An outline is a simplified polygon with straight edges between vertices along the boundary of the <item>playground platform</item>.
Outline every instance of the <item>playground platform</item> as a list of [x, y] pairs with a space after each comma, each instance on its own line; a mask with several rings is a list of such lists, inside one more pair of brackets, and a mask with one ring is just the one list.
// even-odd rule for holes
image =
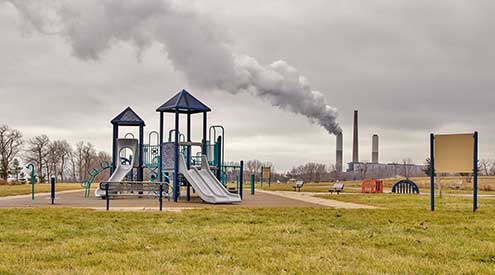
[[[35, 201], [31, 200], [31, 195], [25, 195], [5, 197], [0, 198], [0, 208], [27, 208], [32, 207], [36, 208], [49, 207], [57, 207], [62, 208], [66, 207], [73, 208], [85, 208], [99, 210], [105, 209], [106, 201], [94, 197], [93, 191], [89, 198], [84, 198], [84, 190], [74, 190], [70, 191], [58, 192], [56, 196], [55, 204], [51, 206], [50, 193], [43, 193], [35, 195]], [[258, 207], [309, 207], [324, 208], [328, 206], [271, 194], [263, 192], [259, 192], [255, 195], [245, 194], [244, 199], [241, 203], [231, 204], [222, 204], [216, 205], [204, 203], [196, 194], [192, 194], [191, 201], [182, 200], [176, 203], [164, 199], [164, 210], [203, 208], [216, 208], [245, 207], [249, 208]], [[118, 211], [147, 210], [153, 210], [158, 209], [159, 204], [157, 199], [134, 198], [130, 199], [119, 199], [111, 200], [110, 205], [110, 210]]]

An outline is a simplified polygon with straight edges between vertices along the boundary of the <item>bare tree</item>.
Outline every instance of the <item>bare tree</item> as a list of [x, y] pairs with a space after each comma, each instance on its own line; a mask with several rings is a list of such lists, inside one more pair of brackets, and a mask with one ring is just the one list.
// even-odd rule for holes
[[482, 174], [482, 175], [487, 176], [490, 174], [490, 168], [492, 161], [488, 159], [481, 159], [479, 163], [480, 170]]
[[407, 179], [409, 179], [411, 173], [412, 165], [412, 160], [409, 158], [405, 159], [403, 159], [403, 169], [404, 177]]
[[261, 161], [254, 159], [256, 160], [250, 160], [246, 162], [245, 166], [245, 170], [246, 170], [248, 175], [250, 175], [254, 174], [255, 176], [255, 180], [258, 180], [259, 176], [260, 169], [262, 165], [261, 163], [262, 163]]
[[12, 162], [19, 153], [22, 148], [23, 142], [22, 135], [20, 131], [13, 129], [6, 125], [1, 125], [0, 128], [0, 178], [7, 180], [9, 174], [9, 170]]
[[32, 138], [28, 141], [28, 148], [26, 152], [27, 161], [34, 163], [37, 168], [37, 172], [40, 182], [45, 182], [44, 167], [47, 161], [46, 158], [48, 147], [50, 143], [50, 139], [46, 135], [37, 136]]

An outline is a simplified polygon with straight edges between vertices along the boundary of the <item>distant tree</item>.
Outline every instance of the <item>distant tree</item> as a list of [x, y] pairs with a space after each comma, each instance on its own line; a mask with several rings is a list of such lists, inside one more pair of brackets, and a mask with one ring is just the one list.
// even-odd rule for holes
[[254, 174], [257, 181], [259, 177], [258, 173], [259, 174], [262, 164], [262, 162], [258, 160], [254, 159], [256, 160], [250, 160], [246, 161], [245, 165], [245, 169], [247, 172], [247, 173], [249, 176], [253, 174]]
[[0, 125], [0, 178], [6, 180], [7, 180], [12, 163], [12, 162], [20, 152], [22, 148], [23, 142], [22, 135], [20, 131], [13, 129], [6, 125]]
[[65, 140], [57, 140], [52, 142], [48, 145], [47, 160], [47, 167], [49, 172], [48, 175], [49, 177], [53, 175], [59, 179], [63, 182], [65, 181], [65, 174], [67, 170], [70, 170], [71, 166], [68, 165], [70, 157], [72, 153], [72, 148], [70, 144]]
[[425, 161], [425, 165], [423, 169], [423, 172], [428, 176], [432, 175], [431, 174], [431, 162], [430, 158], [426, 158]]
[[491, 160], [487, 159], [482, 159], [479, 161], [480, 171], [482, 175], [487, 176], [490, 174], [490, 170]]
[[45, 182], [44, 168], [47, 161], [46, 157], [48, 152], [48, 147], [50, 143], [50, 139], [45, 135], [42, 135], [31, 138], [28, 142], [28, 147], [26, 153], [27, 161], [34, 163], [37, 169], [37, 174], [40, 182]]
[[13, 161], [11, 169], [11, 174], [15, 176], [16, 180], [16, 182], [19, 182], [19, 175], [21, 172], [23, 168], [20, 164], [19, 160], [16, 157]]

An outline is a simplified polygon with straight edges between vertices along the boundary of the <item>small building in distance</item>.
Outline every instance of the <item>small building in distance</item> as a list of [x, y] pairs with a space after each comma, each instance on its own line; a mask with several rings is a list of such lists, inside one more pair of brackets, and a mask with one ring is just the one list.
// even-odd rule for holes
[[399, 176], [402, 177], [421, 177], [426, 176], [425, 171], [426, 166], [408, 163], [386, 163], [356, 162], [358, 163], [351, 162], [346, 172], [340, 173], [339, 178], [342, 180], [359, 180], [369, 178], [387, 178]]

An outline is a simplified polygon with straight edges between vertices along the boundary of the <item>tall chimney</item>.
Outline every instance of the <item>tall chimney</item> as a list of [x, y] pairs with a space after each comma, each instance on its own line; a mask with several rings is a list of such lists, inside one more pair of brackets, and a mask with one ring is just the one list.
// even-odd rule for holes
[[358, 131], [358, 112], [356, 109], [354, 112], [354, 123], [353, 142], [353, 155], [352, 162], [354, 163], [358, 163], [359, 161], [359, 150]]
[[343, 170], [343, 133], [341, 132], [337, 134], [336, 139], [336, 171], [338, 172], [342, 172]]
[[379, 163], [379, 136], [376, 134], [374, 134], [372, 138], [372, 163]]

